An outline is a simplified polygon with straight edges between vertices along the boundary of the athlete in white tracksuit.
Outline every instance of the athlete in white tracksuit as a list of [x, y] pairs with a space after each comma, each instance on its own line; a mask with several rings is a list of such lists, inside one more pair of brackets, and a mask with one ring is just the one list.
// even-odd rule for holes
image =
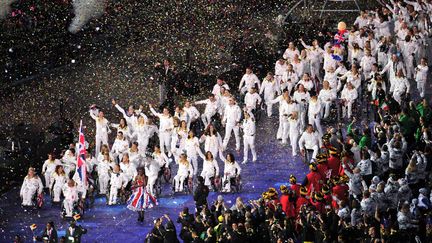
[[108, 205], [112, 205], [117, 204], [118, 192], [122, 189], [126, 187], [128, 182], [123, 172], [120, 171], [120, 167], [119, 165], [115, 165], [113, 169], [113, 173], [111, 173], [110, 186], [110, 191]]
[[112, 152], [115, 159], [119, 158], [118, 159], [118, 161], [121, 161], [123, 156], [127, 151], [129, 147], [129, 141], [125, 138], [123, 133], [119, 131], [117, 134], [117, 136], [112, 146]]
[[219, 167], [218, 163], [210, 151], [207, 151], [204, 156], [198, 146], [196, 148], [200, 157], [203, 159], [203, 168], [201, 173], [200, 176], [204, 178], [205, 182], [203, 183], [207, 186], [211, 186], [211, 178], [213, 178], [219, 175]]
[[320, 145], [320, 139], [318, 133], [315, 132], [312, 125], [308, 125], [305, 132], [304, 131], [299, 140], [299, 147], [303, 155], [306, 151], [304, 150], [313, 150], [313, 153], [312, 158], [314, 159], [316, 156], [318, 152]]
[[44, 175], [45, 179], [45, 188], [49, 188], [51, 184], [52, 175], [54, 172], [56, 168], [56, 166], [61, 164], [62, 163], [58, 160], [54, 158], [52, 154], [48, 154], [48, 158], [44, 163], [42, 167], [42, 175]]
[[209, 125], [206, 129], [203, 135], [201, 136], [200, 141], [202, 144], [204, 141], [204, 150], [205, 152], [209, 151], [213, 154], [217, 154], [219, 150], [223, 145], [221, 136], [220, 135], [215, 129], [213, 125]]
[[390, 85], [389, 89], [389, 93], [392, 94], [394, 90], [395, 86], [394, 81], [398, 71], [401, 70], [404, 74], [406, 73], [405, 68], [405, 67], [402, 61], [399, 61], [398, 56], [395, 54], [393, 54], [391, 59], [387, 64], [387, 65], [383, 67], [382, 71], [380, 73], [381, 75], [388, 71], [388, 78]]
[[245, 109], [244, 114], [244, 119], [242, 123], [243, 135], [244, 149], [243, 160], [243, 164], [247, 163], [248, 159], [248, 155], [249, 149], [250, 148], [252, 155], [252, 160], [254, 163], [257, 159], [257, 157], [255, 147], [255, 140], [256, 126], [254, 116], [251, 112]]
[[172, 150], [175, 149], [179, 148], [177, 149], [183, 150], [184, 149], [186, 140], [188, 136], [188, 132], [187, 123], [184, 121], [182, 121], [179, 127], [175, 127], [172, 132], [171, 147]]
[[64, 197], [63, 204], [65, 211], [65, 216], [68, 217], [72, 217], [72, 216], [74, 205], [79, 199], [78, 193], [78, 189], [74, 180], [70, 179], [67, 184], [64, 185], [62, 190], [63, 192]]
[[286, 101], [281, 103], [281, 111], [282, 117], [281, 121], [282, 133], [281, 140], [282, 138], [282, 144], [286, 144], [288, 139], [289, 135], [290, 124], [288, 119], [290, 115], [294, 112], [295, 112], [299, 113], [300, 109], [299, 105], [290, 98], [288, 97]]
[[403, 41], [400, 45], [406, 70], [406, 78], [408, 79], [412, 79], [414, 74], [415, 69], [414, 62], [415, 56], [418, 51], [418, 46], [419, 46], [417, 42], [411, 40], [411, 36], [407, 34], [405, 41]]
[[279, 103], [279, 124], [278, 128], [277, 135], [276, 134], [277, 139], [282, 139], [283, 131], [283, 120], [282, 105], [287, 102], [290, 98], [289, 93], [288, 91], [284, 91], [282, 95], [280, 95], [271, 101], [270, 101], [272, 104]]
[[268, 73], [266, 77], [263, 81], [261, 87], [259, 94], [262, 95], [264, 92], [264, 100], [267, 107], [267, 113], [268, 117], [271, 117], [273, 113], [273, 103], [271, 102], [275, 97], [275, 93], [279, 92], [278, 91], [278, 86], [276, 81], [271, 73]]
[[63, 187], [67, 182], [67, 178], [62, 166], [60, 164], [57, 168], [56, 166], [56, 170], [57, 171], [53, 172], [51, 181], [50, 188], [52, 190], [52, 194], [53, 202], [59, 203]]
[[254, 111], [257, 109], [257, 105], [260, 105], [262, 101], [262, 100], [259, 94], [257, 93], [255, 88], [251, 88], [246, 94], [244, 98], [244, 103], [246, 107], [249, 111]]
[[76, 169], [76, 157], [73, 149], [69, 149], [67, 150], [66, 150], [62, 158], [61, 159], [62, 164], [67, 175], [68, 175], [73, 171]]
[[425, 58], [421, 58], [421, 63], [417, 66], [416, 71], [415, 80], [417, 83], [417, 88], [421, 97], [424, 98], [426, 86], [426, 82], [428, 78], [428, 65]]
[[240, 82], [239, 86], [239, 90], [241, 94], [244, 94], [252, 88], [256, 86], [257, 84], [258, 88], [259, 91], [260, 87], [260, 82], [257, 76], [253, 73], [251, 68], [246, 68], [246, 72], [243, 76]]
[[[280, 83], [282, 78], [283, 73], [285, 72], [287, 68], [287, 64], [284, 59], [280, 59], [276, 62], [275, 66], [274, 79], [277, 83]], [[261, 88], [262, 90], [262, 85]]]
[[195, 102], [195, 104], [199, 105], [200, 104], [206, 104], [205, 110], [203, 114], [202, 113], [201, 118], [203, 122], [205, 127], [207, 127], [211, 122], [212, 117], [216, 114], [219, 109], [220, 105], [220, 101], [217, 99], [216, 98], [214, 94], [210, 94], [207, 99]]
[[219, 156], [222, 161], [224, 161], [224, 172], [222, 182], [223, 180], [224, 186], [222, 190], [224, 192], [230, 192], [231, 190], [231, 179], [235, 178], [241, 174], [241, 168], [237, 162], [235, 161], [234, 156], [230, 154], [225, 158], [222, 151], [220, 149], [219, 154]]
[[133, 138], [136, 138], [137, 143], [138, 141], [138, 146], [139, 152], [141, 156], [145, 156], [150, 138], [154, 136], [156, 134], [158, 134], [158, 128], [154, 125], [153, 125], [151, 120], [150, 119], [144, 120], [146, 119], [142, 116], [138, 117], [138, 122], [133, 134], [132, 135]]
[[127, 155], [126, 153], [124, 157], [123, 155], [123, 159], [121, 163], [119, 164], [120, 166], [121, 171], [123, 172], [124, 178], [126, 180], [126, 184], [133, 180], [136, 176], [138, 172], [137, 173], [137, 168], [135, 164], [131, 163], [128, 153]]
[[410, 84], [407, 78], [403, 76], [402, 70], [399, 70], [395, 78], [394, 77], [393, 86], [394, 88], [393, 93], [393, 97], [400, 105], [402, 102], [403, 95], [410, 92]]
[[191, 131], [189, 131], [188, 137], [185, 141], [185, 148], [187, 156], [192, 163], [194, 172], [194, 175], [196, 175], [198, 171], [198, 160], [199, 146], [199, 142], [198, 138], [193, 135], [195, 134]]
[[31, 167], [28, 171], [28, 174], [24, 179], [20, 192], [20, 196], [22, 199], [22, 205], [25, 206], [33, 206], [33, 199], [35, 195], [37, 195], [41, 194], [43, 190], [43, 186], [42, 181], [35, 173], [35, 169]]
[[291, 145], [292, 151], [292, 156], [296, 156], [297, 154], [297, 146], [300, 133], [300, 121], [298, 118], [298, 113], [297, 111], [293, 111], [289, 117], [288, 119], [289, 127], [289, 137]]
[[287, 89], [290, 94], [292, 90], [295, 87], [299, 80], [298, 73], [295, 72], [292, 65], [290, 63], [285, 71], [282, 76], [282, 78], [278, 84], [279, 88], [279, 92], [284, 90]]
[[[144, 106], [140, 106], [138, 110], [134, 110], [134, 107], [129, 105], [127, 113], [120, 105], [119, 106], [113, 98], [112, 103], [118, 111], [122, 114], [124, 119], [126, 120], [130, 130], [131, 135], [135, 130], [136, 127], [138, 123], [138, 119], [137, 115], [141, 115], [146, 119], [148, 118], [142, 113], [143, 107]], [[125, 136], [127, 135], [125, 134], [124, 134]]]
[[151, 193], [149, 194], [155, 195], [154, 192], [154, 188], [159, 172], [163, 166], [167, 167], [169, 163], [167, 156], [158, 149], [155, 149], [155, 151], [152, 155], [152, 158], [148, 158], [145, 163], [145, 174], [147, 175], [148, 179], [147, 186], [147, 190]]
[[317, 79], [321, 81], [320, 72], [320, 67], [324, 52], [324, 51], [319, 45], [317, 40], [312, 41], [312, 46], [309, 46], [305, 44], [303, 40], [301, 40], [302, 45], [307, 49], [309, 58], [310, 58], [311, 70], [311, 74], [312, 78]]
[[99, 187], [100, 193], [101, 194], [103, 195], [107, 193], [109, 184], [110, 176], [110, 172], [115, 164], [110, 158], [109, 154], [105, 153], [102, 161], [99, 161], [99, 164], [97, 168], [98, 172]]
[[[98, 113], [96, 109], [92, 109], [89, 111], [91, 118], [93, 118], [96, 122], [96, 140], [95, 155], [96, 157], [99, 153], [101, 145], [106, 144], [108, 144], [108, 133], [110, 132], [108, 119], [104, 118], [104, 114], [101, 110]], [[97, 117], [96, 115], [95, 113], [97, 113]]]
[[308, 91], [306, 90], [302, 84], [299, 84], [298, 87], [297, 91], [294, 92], [293, 99], [299, 105], [299, 109], [300, 127], [302, 131], [305, 128], [306, 124], [306, 118], [307, 104], [309, 103], [310, 95]]
[[334, 102], [336, 99], [336, 92], [334, 89], [330, 88], [329, 82], [325, 80], [323, 82], [323, 87], [320, 91], [318, 97], [322, 106], [321, 113], [321, 117], [324, 112], [324, 119], [326, 119], [329, 117], [330, 111], [330, 107], [333, 101]]
[[188, 113], [190, 120], [189, 118], [188, 125], [188, 129], [190, 129], [190, 124], [198, 120], [200, 116], [200, 113], [195, 106], [191, 105], [191, 103], [190, 101], [186, 101], [184, 106], [183, 109], [185, 111]]
[[179, 192], [183, 191], [184, 187], [184, 182], [188, 177], [192, 177], [194, 173], [194, 171], [193, 167], [188, 159], [186, 154], [182, 154], [178, 155], [175, 151], [176, 158], [175, 160], [179, 167], [178, 168], [176, 176], [174, 178], [174, 186], [175, 192]]
[[318, 96], [314, 96], [310, 98], [310, 99], [308, 107], [308, 124], [309, 124], [313, 125], [318, 132], [321, 137], [323, 134], [322, 128], [321, 125], [321, 103], [317, 97]]
[[239, 125], [241, 117], [241, 111], [240, 107], [236, 104], [234, 98], [231, 97], [229, 100], [229, 103], [225, 109], [224, 114], [222, 121], [222, 123], [225, 127], [226, 128], [225, 133], [225, 135], [223, 143], [223, 147], [225, 150], [227, 146], [232, 132], [234, 132], [236, 143], [236, 150], [240, 150], [240, 146]]
[[346, 116], [350, 119], [352, 115], [352, 106], [357, 98], [358, 97], [358, 93], [357, 91], [351, 83], [347, 83], [342, 91], [341, 96], [341, 98], [343, 102], [342, 113], [343, 117], [347, 117]]
[[366, 55], [362, 57], [361, 62], [360, 60], [360, 65], [363, 75], [363, 77], [368, 78], [372, 70], [372, 67], [375, 63], [376, 65], [376, 59], [375, 57], [371, 55], [371, 51], [368, 50], [364, 53], [366, 53]]
[[150, 106], [150, 110], [154, 115], [158, 117], [160, 121], [159, 128], [159, 137], [160, 145], [159, 145], [162, 152], [163, 152], [167, 151], [169, 156], [171, 156], [171, 132], [174, 127], [173, 120], [167, 108], [164, 108], [162, 114], [155, 111], [151, 105]]

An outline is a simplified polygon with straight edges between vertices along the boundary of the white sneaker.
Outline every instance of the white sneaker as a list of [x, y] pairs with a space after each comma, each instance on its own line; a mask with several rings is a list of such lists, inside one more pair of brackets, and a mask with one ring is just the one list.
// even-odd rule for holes
[[243, 160], [242, 164], [247, 164], [247, 160]]
[[251, 161], [255, 163], [257, 160], [256, 158], [255, 158]]

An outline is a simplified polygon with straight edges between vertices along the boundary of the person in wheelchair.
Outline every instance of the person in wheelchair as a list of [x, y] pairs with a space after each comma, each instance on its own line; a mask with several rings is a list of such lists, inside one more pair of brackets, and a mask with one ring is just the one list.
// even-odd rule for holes
[[67, 178], [62, 165], [57, 165], [55, 169], [55, 171], [52, 175], [51, 180], [50, 190], [53, 204], [54, 203], [60, 203], [62, 193], [62, 189], [63, 187], [67, 182]]
[[155, 147], [154, 152], [150, 158], [147, 158], [147, 160], [145, 163], [145, 171], [148, 178], [147, 186], [147, 190], [151, 195], [155, 195], [155, 190], [154, 190], [156, 183], [157, 180], [160, 175], [162, 175], [161, 171], [164, 167], [168, 167], [169, 162], [167, 156], [163, 153], [160, 150], [158, 145], [155, 145]]
[[345, 87], [342, 91], [341, 98], [343, 106], [342, 109], [342, 115], [344, 118], [348, 116], [348, 119], [350, 119], [352, 115], [352, 109], [353, 105], [356, 100], [358, 96], [358, 93], [355, 87], [349, 81], [345, 86]]
[[321, 143], [322, 143], [319, 136], [317, 132], [315, 132], [312, 125], [308, 123], [306, 130], [301, 136], [299, 140], [299, 148], [301, 148], [301, 154], [306, 157], [308, 149], [313, 151], [313, 152], [311, 160], [315, 158], [318, 152]]
[[332, 89], [328, 81], [324, 80], [323, 83], [323, 87], [320, 91], [318, 97], [321, 103], [322, 107], [321, 112], [321, 116], [324, 115], [323, 118], [323, 119], [327, 119], [328, 118], [330, 114], [330, 110], [331, 106], [334, 102], [336, 99], [336, 90]]
[[30, 167], [28, 170], [28, 174], [27, 175], [24, 179], [20, 192], [20, 196], [22, 200], [22, 206], [33, 206], [35, 205], [33, 199], [35, 197], [43, 193], [43, 186], [42, 181], [38, 175], [36, 173], [34, 168]]
[[192, 177], [194, 173], [193, 168], [190, 161], [185, 153], [178, 154], [178, 152], [175, 152], [174, 154], [176, 158], [175, 161], [178, 165], [177, 175], [174, 178], [174, 192], [182, 192], [184, 189], [184, 184], [188, 177]]
[[224, 175], [222, 180], [223, 182], [223, 186], [222, 191], [225, 192], [231, 192], [232, 186], [236, 186], [238, 187], [237, 183], [239, 180], [241, 172], [241, 168], [237, 162], [235, 160], [235, 156], [231, 153], [227, 154], [227, 155], [226, 159], [221, 150], [219, 152], [219, 156], [222, 161], [224, 161]]
[[119, 190], [120, 191], [124, 191], [125, 187], [126, 187], [128, 182], [125, 177], [124, 173], [120, 170], [120, 166], [116, 164], [113, 168], [113, 172], [111, 173], [110, 186], [110, 191], [108, 205], [114, 205], [118, 203], [117, 199], [118, 199]]
[[66, 183], [63, 187], [63, 192], [64, 198], [63, 203], [62, 216], [65, 217], [73, 217], [74, 210], [77, 208], [79, 200], [78, 189], [76, 185], [76, 182], [72, 179], [70, 179], [67, 184]]
[[216, 180], [219, 175], [219, 167], [217, 162], [213, 155], [210, 151], [207, 151], [205, 155], [201, 152], [200, 148], [197, 145], [197, 150], [199, 155], [203, 160], [203, 167], [202, 171], [200, 175], [205, 179], [204, 184], [206, 186], [212, 186], [215, 191], [217, 190], [215, 183], [215, 178]]

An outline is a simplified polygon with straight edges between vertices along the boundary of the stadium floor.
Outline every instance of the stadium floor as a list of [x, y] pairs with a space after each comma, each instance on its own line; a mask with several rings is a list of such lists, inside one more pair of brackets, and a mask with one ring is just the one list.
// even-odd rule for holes
[[[82, 242], [143, 242], [145, 236], [152, 228], [154, 219], [166, 213], [175, 221], [182, 208], [186, 206], [190, 208], [190, 212], [194, 212], [194, 203], [192, 195], [179, 195], [171, 196], [171, 185], [165, 184], [157, 207], [147, 210], [144, 223], [138, 223], [136, 213], [127, 209], [125, 205], [106, 206], [104, 197], [98, 197], [93, 207], [86, 210], [84, 217], [78, 223], [88, 230], [87, 234], [82, 237]], [[308, 169], [300, 157], [292, 158], [291, 149], [288, 145], [283, 146], [276, 139], [276, 133], [279, 119], [275, 116], [271, 118], [264, 117], [258, 122], [256, 140], [258, 159], [256, 163], [249, 162], [245, 165], [241, 165], [242, 171], [243, 190], [237, 194], [223, 194], [227, 205], [232, 205], [238, 196], [242, 197], [245, 202], [249, 200], [259, 198], [261, 193], [269, 187], [274, 187], [278, 189], [281, 184], [288, 183], [289, 175], [292, 174], [296, 175], [299, 181], [303, 179]], [[45, 195], [45, 204], [43, 208], [27, 210], [20, 206], [19, 187], [18, 187], [1, 196], [0, 201], [0, 242], [11, 242], [14, 236], [18, 234], [22, 236], [26, 242], [30, 242], [32, 238], [32, 232], [29, 227], [32, 224], [36, 224], [38, 233], [42, 231], [48, 221], [54, 221], [59, 237], [64, 235], [68, 225], [68, 221], [60, 218], [60, 206], [52, 206], [48, 195]], [[211, 192], [208, 200], [210, 204], [215, 201], [218, 193]], [[234, 153], [238, 161], [242, 162], [242, 150], [239, 154]], [[223, 164], [219, 160], [219, 164], [222, 174]], [[234, 139], [232, 136], [230, 144], [233, 148]], [[179, 224], [175, 224], [179, 234]]]

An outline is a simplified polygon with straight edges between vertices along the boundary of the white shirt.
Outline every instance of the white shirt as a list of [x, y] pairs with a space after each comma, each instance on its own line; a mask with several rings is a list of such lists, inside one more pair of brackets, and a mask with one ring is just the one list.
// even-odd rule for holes
[[294, 56], [296, 55], [300, 56], [300, 53], [298, 49], [296, 48], [293, 50], [292, 50], [288, 48], [287, 48], [283, 54], [283, 58], [289, 61], [293, 60]]
[[244, 84], [247, 89], [248, 90], [253, 87], [255, 87], [255, 84], [259, 85], [258, 86], [258, 90], [260, 87], [260, 82], [258, 78], [254, 73], [249, 73], [251, 74], [244, 74], [241, 80], [239, 85], [239, 89], [243, 89], [242, 88]]
[[129, 146], [129, 142], [125, 139], [124, 138], [121, 140], [117, 138], [117, 140], [116, 138], [112, 147], [112, 151], [115, 153], [119, 153], [123, 154], [124, 153], [128, 150]]
[[109, 123], [107, 119], [105, 118], [100, 119], [95, 115], [93, 110], [90, 110], [89, 112], [91, 117], [96, 121], [96, 134], [107, 134], [109, 130], [109, 126], [108, 128]]
[[260, 95], [264, 93], [265, 100], [266, 99], [273, 99], [275, 95], [276, 92], [278, 91], [276, 81], [274, 80], [268, 80], [265, 78], [262, 83], [259, 93]]
[[419, 82], [426, 82], [427, 80], [428, 70], [428, 66], [422, 66], [421, 64], [417, 66], [416, 73], [416, 81]]
[[303, 148], [303, 144], [306, 149], [312, 149], [316, 146], [320, 147], [319, 146], [319, 136], [317, 132], [308, 133], [306, 130], [301, 136], [299, 142], [299, 147], [302, 148]]
[[204, 113], [207, 114], [215, 114], [217, 111], [220, 105], [220, 103], [218, 99], [216, 99], [213, 101], [210, 100], [210, 99], [206, 99], [204, 100], [195, 102], [195, 104], [206, 104], [205, 110]]
[[344, 88], [342, 91], [341, 96], [341, 98], [347, 100], [349, 102], [353, 102], [356, 98], [357, 100], [358, 94], [358, 93], [356, 89], [354, 88], [350, 90], [348, 88]]
[[61, 164], [61, 162], [57, 159], [52, 160], [54, 161], [46, 160], [44, 163], [42, 167], [42, 173], [46, 173], [51, 174], [55, 171], [56, 166]]
[[150, 108], [151, 113], [158, 117], [160, 121], [159, 130], [161, 132], [166, 132], [171, 130], [174, 128], [173, 121], [172, 117], [169, 115], [165, 115], [161, 113], [156, 112], [153, 108]]
[[228, 124], [234, 125], [240, 122], [241, 116], [241, 110], [239, 106], [237, 105], [227, 105], [224, 112], [223, 121], [224, 122]]
[[336, 93], [333, 89], [329, 88], [330, 89], [321, 89], [319, 94], [318, 97], [318, 98], [321, 102], [325, 102], [326, 103], [332, 101], [336, 99]]
[[244, 102], [247, 108], [252, 109], [256, 109], [257, 104], [260, 104], [262, 99], [261, 98], [259, 94], [255, 92], [256, 93], [253, 93], [247, 92], [244, 99]]
[[197, 107], [190, 105], [192, 106], [187, 107], [183, 107], [183, 110], [188, 113], [189, 116], [191, 121], [194, 121], [198, 119], [200, 115], [199, 111], [195, 108]]
[[221, 87], [223, 87], [226, 89], [224, 90], [229, 90], [229, 88], [228, 84], [225, 83], [221, 85], [217, 84], [214, 85], [212, 90], [212, 94], [214, 94], [216, 96], [221, 96]]
[[252, 136], [255, 135], [256, 129], [255, 121], [253, 117], [252, 118], [253, 114], [249, 119], [244, 119], [243, 122], [242, 126], [244, 134], [244, 135], [248, 136]]

